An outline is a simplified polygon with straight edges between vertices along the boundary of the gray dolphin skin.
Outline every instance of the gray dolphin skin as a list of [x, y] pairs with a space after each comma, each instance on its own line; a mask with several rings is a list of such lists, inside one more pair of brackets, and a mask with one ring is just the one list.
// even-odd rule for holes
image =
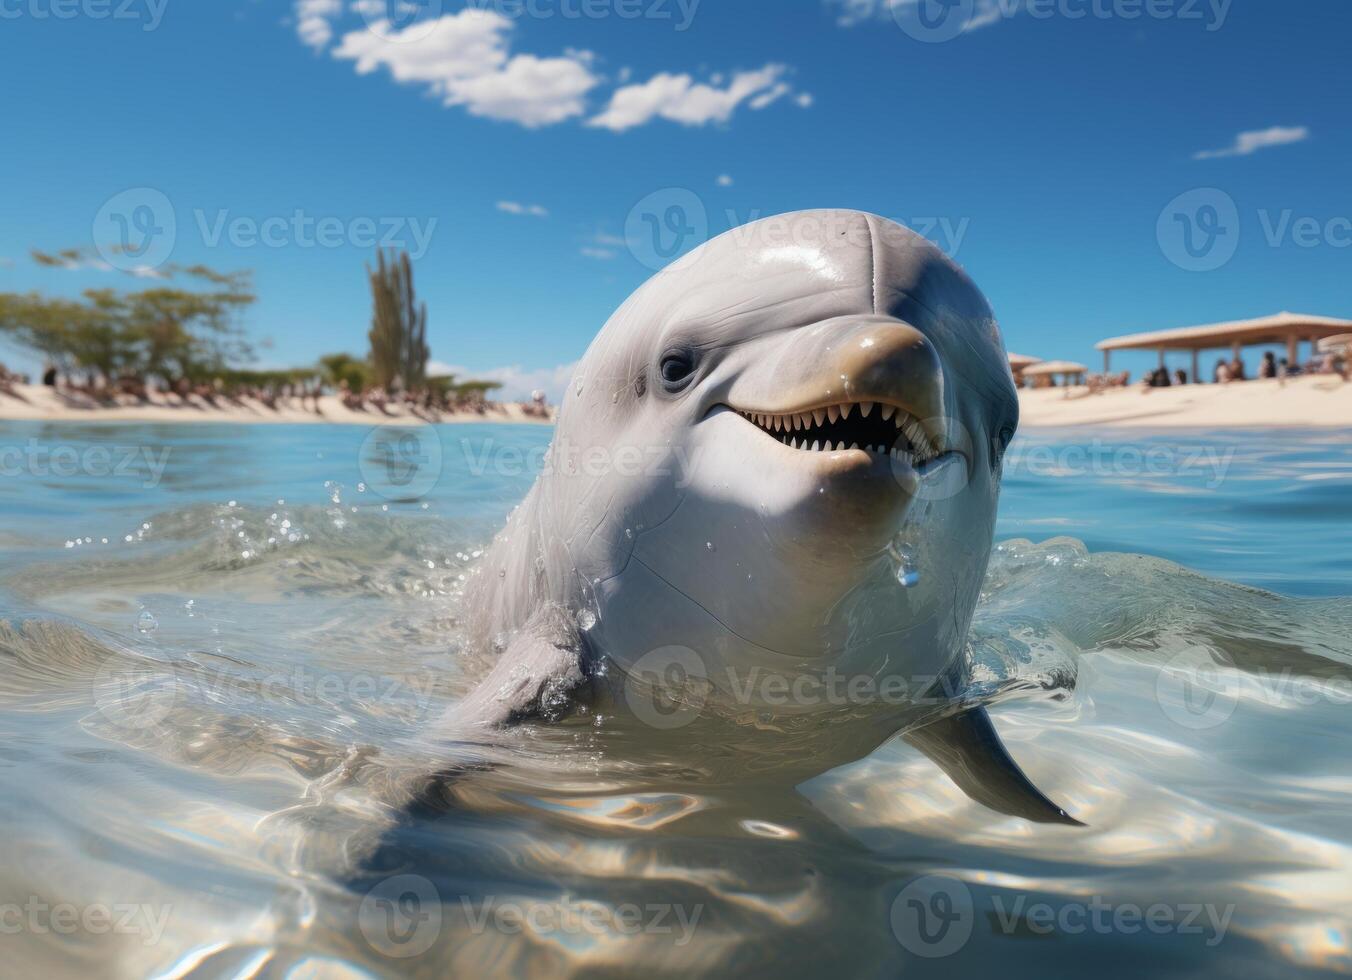
[[1078, 823], [1036, 789], [1005, 751], [983, 707], [965, 699], [964, 646], [992, 546], [1002, 455], [1017, 426], [1018, 404], [998, 326], [982, 294], [958, 267], [925, 239], [886, 219], [857, 211], [819, 209], [763, 219], [713, 238], [645, 282], [610, 318], [584, 355], [564, 399], [544, 471], [485, 556], [467, 595], [472, 642], [487, 666], [481, 685], [441, 722], [437, 738], [468, 743], [517, 718], [564, 713], [577, 697], [602, 698], [609, 712], [643, 716], [648, 695], [710, 723], [801, 732], [815, 725], [862, 733], [838, 762], [851, 762], [898, 733], [929, 756], [973, 799], [1001, 812], [1043, 822]]

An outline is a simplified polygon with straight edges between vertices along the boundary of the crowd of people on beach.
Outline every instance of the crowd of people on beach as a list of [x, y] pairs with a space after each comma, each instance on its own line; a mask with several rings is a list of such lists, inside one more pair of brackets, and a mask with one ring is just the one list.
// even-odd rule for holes
[[[490, 414], [500, 407], [486, 397], [486, 389], [460, 390], [427, 386], [416, 391], [404, 390], [389, 391], [378, 385], [364, 385], [354, 390], [345, 379], [332, 386], [317, 376], [308, 380], [256, 381], [217, 377], [208, 382], [180, 378], [166, 385], [134, 375], [109, 378], [94, 373], [62, 372], [49, 363], [42, 373], [41, 384], [65, 399], [92, 407], [156, 403], [168, 406], [219, 408], [255, 404], [274, 411], [291, 409], [323, 416], [322, 397], [334, 394], [350, 412], [374, 412], [384, 415], [407, 414], [432, 422], [444, 414]], [[29, 375], [12, 372], [0, 363], [0, 395], [27, 401], [17, 386], [30, 384]], [[544, 392], [536, 391], [529, 402], [520, 403], [520, 412], [527, 417], [550, 418], [550, 410]]]
[[[1352, 358], [1328, 352], [1303, 364], [1291, 364], [1286, 357], [1278, 359], [1272, 351], [1266, 351], [1261, 358], [1257, 375], [1258, 379], [1285, 381], [1290, 378], [1303, 375], [1339, 376], [1343, 381], [1352, 380]], [[1201, 379], [1190, 379], [1187, 371], [1182, 369], [1170, 370], [1162, 365], [1142, 375], [1139, 385], [1144, 390], [1186, 385]], [[1246, 363], [1240, 355], [1227, 360], [1222, 358], [1216, 362], [1212, 375], [1212, 382], [1220, 385], [1250, 380]], [[1124, 371], [1113, 374], [1090, 374], [1086, 380], [1090, 392], [1098, 392], [1113, 388], [1128, 387], [1131, 373]]]

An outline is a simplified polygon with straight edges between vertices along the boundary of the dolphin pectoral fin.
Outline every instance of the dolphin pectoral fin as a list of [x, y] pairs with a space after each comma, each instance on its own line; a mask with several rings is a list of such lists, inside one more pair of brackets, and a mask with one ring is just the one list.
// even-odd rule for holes
[[473, 741], [485, 736], [489, 731], [528, 717], [559, 713], [569, 694], [586, 682], [579, 650], [524, 633], [515, 639], [504, 651], [493, 668], [470, 694], [446, 712], [432, 733], [436, 739]]
[[903, 738], [930, 758], [973, 800], [998, 812], [1040, 823], [1056, 823], [1073, 826], [1084, 826], [1038, 790], [1009, 755], [997, 733], [985, 708], [977, 707], [929, 724], [905, 734]]

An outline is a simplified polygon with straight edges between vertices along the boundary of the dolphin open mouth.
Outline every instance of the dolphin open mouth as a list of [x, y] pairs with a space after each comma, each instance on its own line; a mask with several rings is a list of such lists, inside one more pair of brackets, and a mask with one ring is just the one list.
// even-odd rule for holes
[[877, 456], [890, 457], [918, 466], [944, 455], [933, 444], [919, 421], [899, 407], [889, 404], [864, 401], [834, 404], [806, 411], [789, 413], [764, 413], [733, 408], [732, 410], [773, 438], [790, 448], [811, 452], [861, 450]]

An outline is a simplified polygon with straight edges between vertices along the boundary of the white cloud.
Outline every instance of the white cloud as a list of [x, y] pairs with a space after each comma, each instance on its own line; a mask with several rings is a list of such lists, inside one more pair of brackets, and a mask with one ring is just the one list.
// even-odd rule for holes
[[1222, 149], [1201, 151], [1193, 154], [1193, 160], [1200, 160], [1250, 155], [1262, 149], [1302, 142], [1310, 138], [1310, 130], [1305, 127], [1286, 127], [1276, 126], [1264, 130], [1248, 131], [1239, 133], [1231, 146]]
[[795, 104], [804, 109], [811, 107], [814, 102], [814, 97], [809, 93], [801, 93], [794, 97]]
[[433, 360], [428, 366], [428, 375], [433, 376], [450, 374], [461, 380], [488, 380], [501, 382], [503, 387], [492, 395], [495, 399], [507, 401], [528, 400], [534, 390], [543, 390], [552, 404], [559, 404], [578, 362], [572, 362], [553, 367], [526, 369], [519, 365], [512, 365], [482, 370], [474, 370]]
[[549, 212], [543, 206], [536, 204], [523, 204], [513, 201], [499, 201], [495, 204], [498, 210], [515, 215], [542, 217], [547, 217]]
[[579, 253], [587, 257], [603, 260], [609, 260], [615, 258], [617, 253], [612, 249], [590, 246], [582, 246]]
[[341, 0], [296, 0], [294, 7], [297, 34], [303, 43], [317, 50], [327, 47], [333, 36], [332, 20], [340, 14], [342, 9]]
[[758, 70], [735, 73], [724, 89], [720, 82], [696, 83], [689, 74], [658, 73], [645, 83], [623, 86], [614, 92], [606, 109], [589, 120], [587, 125], [606, 128], [619, 132], [644, 124], [658, 117], [689, 126], [726, 122], [741, 103], [750, 99], [752, 108], [763, 108], [790, 91], [781, 78], [786, 70], [783, 65], [770, 64]]
[[716, 184], [721, 187], [728, 187], [733, 185], [734, 181], [730, 175], [722, 174], [716, 177]]
[[591, 53], [571, 50], [559, 57], [542, 58], [529, 54], [510, 55], [508, 38], [514, 26], [511, 20], [493, 11], [468, 8], [458, 13], [444, 15], [434, 22], [415, 23], [401, 31], [384, 21], [373, 23], [371, 29], [347, 32], [333, 52], [335, 58], [354, 61], [358, 74], [369, 74], [384, 66], [399, 83], [424, 85], [447, 106], [463, 105], [472, 114], [533, 127], [557, 123], [585, 112], [585, 95], [601, 81], [591, 70]]

